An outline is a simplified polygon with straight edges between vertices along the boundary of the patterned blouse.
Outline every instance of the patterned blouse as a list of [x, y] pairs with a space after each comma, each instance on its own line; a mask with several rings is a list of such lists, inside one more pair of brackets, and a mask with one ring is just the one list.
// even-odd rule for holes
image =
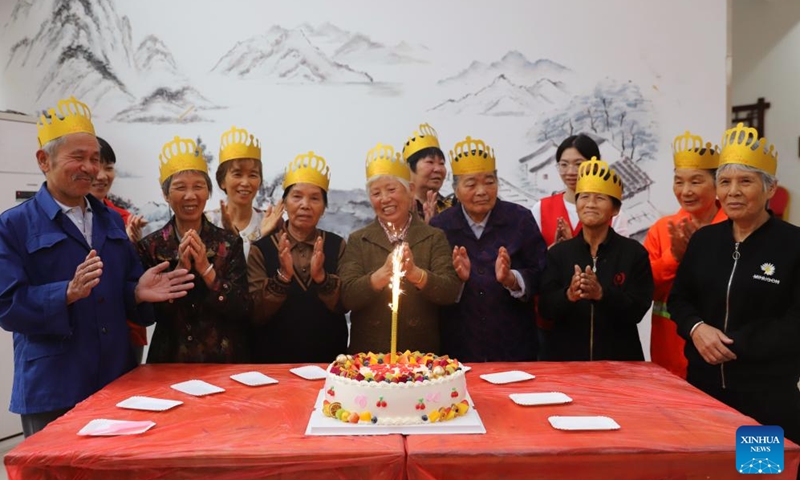
[[[253, 208], [251, 219], [247, 227], [239, 231], [239, 233], [244, 243], [244, 250], [245, 260], [249, 255], [250, 245], [261, 238], [261, 224], [266, 212]], [[219, 208], [204, 212], [207, 218], [213, 225], [224, 229], [222, 222], [221, 212]]]
[[[155, 304], [156, 325], [147, 359], [147, 363], [246, 363], [249, 359], [246, 339], [251, 307], [248, 291], [246, 263], [241, 238], [223, 229], [216, 227], [203, 218], [200, 236], [207, 250], [207, 255], [216, 272], [216, 278], [210, 287], [202, 280], [202, 273], [193, 269], [195, 286], [183, 298]], [[170, 262], [170, 270], [178, 265], [178, 250], [179, 242], [174, 215], [165, 226], [142, 239], [136, 246], [145, 270], [166, 260]]]

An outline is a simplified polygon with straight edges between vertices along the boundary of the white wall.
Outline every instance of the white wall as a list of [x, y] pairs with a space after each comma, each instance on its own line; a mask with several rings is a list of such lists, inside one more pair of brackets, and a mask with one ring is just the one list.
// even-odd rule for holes
[[778, 182], [790, 191], [791, 198], [789, 221], [800, 225], [800, 166], [798, 138], [800, 134], [800, 35], [800, 0], [732, 0], [732, 105], [753, 103], [761, 96], [771, 103], [765, 119], [766, 139], [775, 145], [778, 152]]

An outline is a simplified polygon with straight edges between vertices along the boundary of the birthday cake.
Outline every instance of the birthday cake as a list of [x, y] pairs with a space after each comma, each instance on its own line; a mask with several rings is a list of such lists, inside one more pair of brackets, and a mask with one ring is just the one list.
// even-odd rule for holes
[[323, 412], [326, 416], [350, 423], [368, 422], [380, 424], [401, 425], [429, 423], [446, 421], [466, 414], [470, 407], [467, 394], [465, 373], [458, 362], [445, 356], [406, 351], [397, 353], [393, 363], [390, 354], [361, 353], [356, 355], [339, 355], [335, 361], [329, 365], [324, 389]]

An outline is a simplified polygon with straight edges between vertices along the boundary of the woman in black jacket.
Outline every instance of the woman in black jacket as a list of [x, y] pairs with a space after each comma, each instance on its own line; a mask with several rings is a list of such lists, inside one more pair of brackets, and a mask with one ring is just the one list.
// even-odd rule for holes
[[767, 151], [764, 138], [756, 143], [757, 131], [739, 125], [725, 133], [717, 177], [717, 197], [730, 220], [702, 228], [693, 235], [677, 273], [668, 304], [671, 319], [676, 322], [678, 332], [686, 341], [685, 352], [688, 362], [687, 380], [705, 392], [763, 424], [783, 426], [786, 438], [800, 442], [800, 393], [797, 386], [800, 375], [800, 248], [800, 228], [772, 217], [766, 208], [777, 187], [776, 173], [777, 156], [771, 148]]
[[544, 360], [568, 361], [605, 360], [644, 360], [637, 327], [651, 304], [654, 287], [648, 253], [640, 243], [616, 234], [609, 224], [621, 208], [622, 182], [618, 175], [604, 162], [593, 159], [580, 165], [577, 187], [577, 209], [583, 227], [581, 233], [572, 239], [556, 244], [548, 251], [540, 301], [540, 313], [555, 325], [546, 338]]

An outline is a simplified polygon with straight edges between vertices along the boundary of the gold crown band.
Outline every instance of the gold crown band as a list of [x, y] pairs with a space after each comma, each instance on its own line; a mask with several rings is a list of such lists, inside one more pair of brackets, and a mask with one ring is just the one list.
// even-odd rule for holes
[[367, 181], [378, 175], [389, 175], [409, 181], [411, 177], [410, 169], [406, 161], [401, 157], [400, 152], [396, 153], [393, 146], [379, 143], [368, 151], [366, 159], [366, 173]]
[[257, 139], [245, 129], [240, 129], [234, 126], [230, 130], [222, 134], [220, 142], [220, 149], [219, 164], [221, 165], [225, 162], [230, 160], [247, 158], [252, 159], [261, 160], [261, 148], [260, 141]]
[[47, 115], [42, 114], [37, 124], [39, 146], [42, 147], [51, 141], [66, 135], [76, 133], [88, 133], [95, 136], [95, 131], [91, 119], [91, 112], [87, 105], [79, 101], [73, 95], [69, 98], [58, 102], [56, 108], [48, 110]]
[[449, 151], [450, 155], [451, 168], [453, 175], [461, 175], [488, 172], [494, 172], [496, 169], [496, 161], [493, 149], [488, 146], [481, 140], [472, 138], [468, 135], [465, 140], [456, 144], [453, 150]]
[[411, 156], [420, 151], [425, 149], [434, 147], [440, 149], [440, 146], [437, 134], [434, 128], [426, 123], [419, 126], [419, 131], [415, 131], [412, 137], [409, 138], [404, 145], [402, 154], [405, 161], [408, 161]]
[[162, 148], [162, 152], [159, 156], [160, 166], [160, 176], [159, 183], [162, 184], [169, 178], [176, 173], [189, 170], [196, 170], [208, 174], [208, 168], [202, 153], [198, 147], [194, 140], [182, 138], [175, 136], [173, 140], [165, 144]]
[[599, 160], [593, 156], [590, 161], [582, 162], [579, 167], [578, 178], [576, 188], [576, 193], [598, 193], [608, 195], [622, 201], [623, 187], [621, 178], [605, 161]]
[[305, 154], [297, 155], [293, 161], [286, 167], [283, 184], [284, 191], [290, 186], [299, 183], [309, 183], [320, 187], [326, 192], [328, 191], [330, 179], [330, 170], [324, 158], [316, 155], [312, 150]]
[[739, 123], [736, 127], [726, 131], [721, 142], [722, 150], [721, 150], [719, 166], [726, 164], [740, 164], [755, 168], [774, 176], [777, 170], [778, 154], [771, 143], [767, 149], [767, 138], [759, 139], [757, 129], [750, 127], [744, 127], [743, 123]]
[[712, 170], [718, 168], [720, 155], [719, 147], [708, 142], [704, 145], [703, 140], [700, 136], [692, 134], [687, 130], [684, 134], [676, 137], [673, 142], [673, 155], [675, 168], [695, 169], [701, 169]]

